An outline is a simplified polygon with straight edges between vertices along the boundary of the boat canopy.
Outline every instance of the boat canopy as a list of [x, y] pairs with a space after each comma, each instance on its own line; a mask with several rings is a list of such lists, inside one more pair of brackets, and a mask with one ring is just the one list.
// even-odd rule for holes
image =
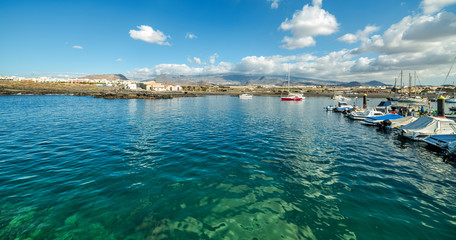
[[423, 136], [435, 135], [440, 134], [456, 134], [456, 123], [452, 120], [444, 118], [434, 117], [428, 117], [424, 116], [411, 123], [399, 128], [402, 132], [404, 136], [409, 137], [413, 139], [417, 139]]
[[436, 120], [432, 117], [423, 116], [421, 117], [415, 121], [401, 127], [401, 129], [412, 130], [416, 129], [420, 129], [424, 128], [429, 125]]
[[381, 101], [377, 107], [382, 107], [391, 106], [392, 105], [391, 101]]
[[403, 116], [395, 114], [388, 114], [386, 115], [374, 117], [369, 117], [368, 119], [375, 121], [388, 120], [403, 118]]

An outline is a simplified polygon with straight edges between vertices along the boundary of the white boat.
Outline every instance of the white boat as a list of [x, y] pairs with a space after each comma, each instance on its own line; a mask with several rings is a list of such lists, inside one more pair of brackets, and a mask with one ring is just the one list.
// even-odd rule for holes
[[407, 116], [402, 118], [397, 119], [389, 120], [384, 121], [385, 124], [384, 124], [387, 129], [396, 129], [403, 126], [408, 124], [417, 120], [418, 118], [411, 116]]
[[325, 109], [328, 111], [334, 111], [336, 107], [335, 105], [328, 105], [330, 106], [326, 106]]
[[399, 98], [398, 101], [398, 102], [417, 103], [424, 103], [428, 101], [428, 99], [427, 98], [423, 98], [417, 95], [416, 78], [417, 80], [416, 71], [415, 74], [415, 95], [413, 96], [411, 96], [412, 86], [412, 78], [410, 73], [409, 76], [409, 96], [404, 96]]
[[379, 105], [375, 107], [375, 110], [385, 113], [387, 113], [391, 112], [391, 108], [392, 104], [391, 101], [382, 101], [378, 104]]
[[353, 106], [348, 104], [345, 102], [338, 102], [338, 106], [334, 108], [334, 111], [338, 112], [342, 112], [346, 111], [354, 109], [353, 108]]
[[335, 95], [331, 98], [336, 101], [347, 102], [351, 100], [351, 98], [345, 97], [341, 95]]
[[456, 123], [452, 120], [446, 118], [438, 117], [431, 117], [423, 116], [415, 121], [403, 126], [398, 128], [397, 133], [401, 136], [408, 138], [412, 140], [422, 141], [425, 137], [433, 135], [444, 134], [456, 134]]
[[365, 119], [361, 122], [361, 124], [371, 126], [377, 126], [382, 122], [386, 120], [392, 120], [396, 119], [403, 118], [403, 116], [395, 114], [388, 114], [386, 115], [374, 117], [369, 117]]
[[413, 97], [405, 97], [399, 98], [398, 102], [417, 103], [425, 103], [429, 100], [426, 98], [422, 98], [419, 96], [415, 96]]
[[367, 109], [367, 110], [360, 112], [355, 111], [348, 114], [348, 118], [355, 120], [363, 120], [369, 117], [383, 116], [385, 114], [381, 112], [371, 109]]
[[456, 98], [454, 97], [450, 97], [446, 99], [445, 98], [445, 102], [452, 103], [456, 103]]
[[253, 97], [253, 95], [247, 94], [246, 93], [239, 95], [239, 98], [242, 99], [252, 99]]

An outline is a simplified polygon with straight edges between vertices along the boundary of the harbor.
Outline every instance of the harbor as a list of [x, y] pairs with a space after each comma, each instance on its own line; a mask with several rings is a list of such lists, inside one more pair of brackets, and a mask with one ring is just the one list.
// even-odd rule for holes
[[[405, 239], [452, 239], [455, 234], [454, 226], [456, 186], [456, 169], [453, 161], [444, 154], [427, 148], [425, 143], [403, 139], [389, 132], [363, 125], [336, 112], [326, 111], [323, 107], [335, 103], [330, 97], [307, 97], [302, 101], [281, 101], [279, 96], [254, 96], [248, 99], [223, 95], [166, 99], [104, 99], [87, 96], [43, 95], [0, 95], [0, 112], [4, 123], [0, 127], [1, 180], [0, 191], [0, 238], [67, 239], [109, 238], [114, 239], [196, 239], [232, 237], [238, 239], [332, 239]], [[368, 98], [367, 107], [376, 106], [384, 99]]]

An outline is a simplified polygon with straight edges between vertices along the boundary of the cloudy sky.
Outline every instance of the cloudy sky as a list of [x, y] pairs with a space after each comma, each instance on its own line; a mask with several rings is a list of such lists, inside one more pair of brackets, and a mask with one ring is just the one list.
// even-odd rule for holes
[[[202, 0], [100, 1], [59, 1], [5, 0], [0, 2], [0, 33], [0, 75], [39, 76], [75, 76], [89, 74], [122, 73], [133, 79], [143, 79], [162, 74], [181, 75], [228, 74], [285, 75], [289, 66], [291, 75], [325, 80], [362, 81], [378, 80], [392, 84], [402, 69], [406, 73], [416, 71], [422, 84], [442, 85], [456, 54], [456, 0], [383, 0], [379, 1], [353, 0]], [[455, 69], [448, 80], [450, 84], [456, 80]]]

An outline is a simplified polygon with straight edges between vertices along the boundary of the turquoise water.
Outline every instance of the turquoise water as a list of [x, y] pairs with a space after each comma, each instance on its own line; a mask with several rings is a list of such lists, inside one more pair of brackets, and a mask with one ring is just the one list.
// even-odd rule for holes
[[219, 96], [165, 100], [110, 100], [68, 96], [1, 96], [0, 102], [0, 239], [454, 239], [456, 235], [456, 167], [443, 154], [429, 150], [422, 143], [402, 141], [394, 136], [350, 121], [339, 114], [324, 111], [323, 107], [333, 103], [328, 98], [307, 98], [303, 103], [281, 102], [279, 98], [255, 97], [251, 100], [241, 100], [235, 97]]

